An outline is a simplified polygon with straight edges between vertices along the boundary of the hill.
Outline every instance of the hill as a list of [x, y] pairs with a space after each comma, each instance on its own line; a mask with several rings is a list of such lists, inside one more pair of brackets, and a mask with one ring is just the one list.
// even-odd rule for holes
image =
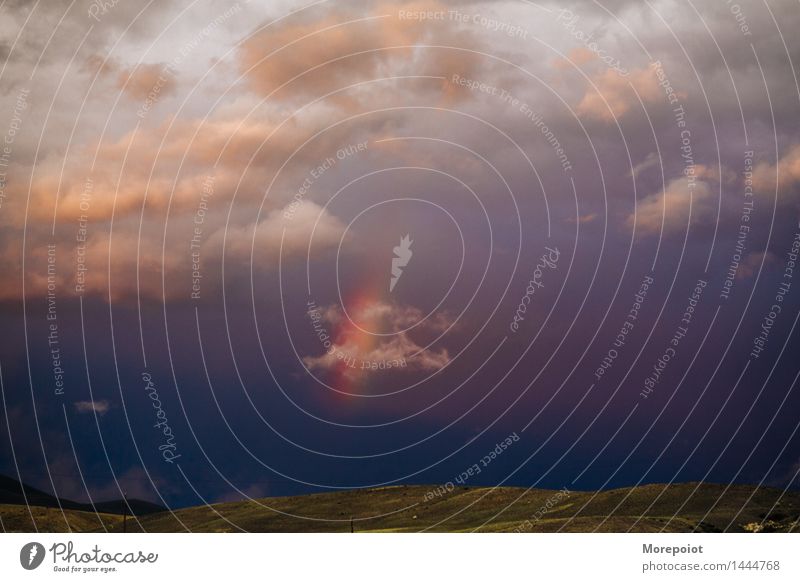
[[82, 503], [56, 497], [21, 482], [8, 476], [0, 475], [0, 504], [9, 505], [26, 505], [44, 508], [51, 508], [77, 511], [81, 512], [117, 514], [121, 515], [125, 513], [138, 515], [166, 511], [163, 506], [143, 500], [133, 499], [120, 499], [93, 503]]
[[110, 530], [116, 522], [121, 523], [124, 518], [120, 515], [116, 515], [66, 509], [62, 511], [56, 508], [2, 504], [0, 508], [0, 529], [4, 532], [32, 532], [47, 533], [70, 532], [102, 532]]
[[[167, 532], [350, 532], [352, 526], [355, 532], [467, 532], [471, 531], [492, 532], [592, 532], [692, 532], [799, 531], [800, 493], [744, 485], [726, 486], [714, 484], [685, 483], [668, 485], [650, 485], [597, 492], [563, 492], [506, 487], [500, 488], [460, 487], [436, 496], [428, 486], [398, 486], [218, 504], [147, 514], [128, 519], [126, 531]], [[33, 517], [40, 531], [66, 531], [66, 522], [72, 520], [86, 532], [94, 519], [95, 531], [122, 531], [123, 525], [120, 516], [79, 512], [65, 519], [58, 510], [41, 509], [41, 517]], [[28, 511], [25, 507], [1, 505], [0, 516], [4, 529], [9, 530], [12, 515]], [[29, 515], [27, 525], [21, 531], [32, 531]]]

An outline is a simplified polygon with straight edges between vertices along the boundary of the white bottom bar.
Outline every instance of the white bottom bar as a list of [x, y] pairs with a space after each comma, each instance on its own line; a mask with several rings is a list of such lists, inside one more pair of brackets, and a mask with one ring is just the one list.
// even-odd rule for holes
[[[323, 580], [332, 582], [433, 580], [440, 577], [458, 581], [523, 580], [545, 579], [626, 581], [631, 580], [800, 580], [798, 558], [800, 535], [782, 534], [319, 534], [3, 534], [0, 538], [0, 579], [7, 580], [95, 579], [129, 581], [183, 579], [232, 581], [237, 580]], [[38, 542], [46, 551], [42, 564], [28, 572], [21, 563], [30, 559], [30, 542]], [[146, 559], [146, 563], [117, 563], [126, 559]], [[645, 552], [645, 546], [652, 546], [653, 552]]]

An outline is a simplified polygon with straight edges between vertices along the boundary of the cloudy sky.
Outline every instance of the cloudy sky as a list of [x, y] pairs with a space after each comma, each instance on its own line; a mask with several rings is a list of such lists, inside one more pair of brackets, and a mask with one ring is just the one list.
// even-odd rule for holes
[[800, 242], [800, 88], [794, 66], [800, 59], [800, 6], [771, 0], [703, 3], [686, 0], [531, 2], [378, 1], [374, 2], [9, 1], [0, 4], [0, 290], [2, 398], [0, 472], [76, 500], [107, 499], [126, 494], [177, 506], [224, 500], [404, 483], [445, 483], [475, 464], [511, 434], [520, 436], [469, 482], [574, 489], [699, 480], [795, 488], [800, 462], [797, 323], [800, 289], [794, 270]]

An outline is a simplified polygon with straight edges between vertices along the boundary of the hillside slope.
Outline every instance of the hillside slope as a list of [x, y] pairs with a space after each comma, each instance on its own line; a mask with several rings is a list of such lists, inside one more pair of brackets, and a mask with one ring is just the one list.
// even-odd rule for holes
[[0, 475], [0, 504], [28, 506], [57, 509], [70, 510], [80, 512], [117, 514], [121, 515], [125, 513], [139, 515], [164, 511], [163, 506], [147, 501], [130, 498], [125, 501], [121, 499], [91, 503], [82, 503], [56, 497], [5, 475]]
[[[196, 532], [349, 532], [352, 524], [354, 531], [410, 532], [425, 531], [450, 532], [508, 532], [517, 530], [529, 532], [623, 532], [627, 531], [646, 532], [739, 532], [762, 529], [766, 531], [799, 531], [800, 493], [740, 485], [727, 488], [723, 485], [686, 483], [669, 485], [651, 485], [598, 492], [562, 492], [513, 488], [458, 488], [439, 496], [432, 495], [430, 486], [400, 486], [218, 504], [150, 514], [128, 519], [127, 531], [167, 532], [191, 531]], [[90, 528], [90, 520], [94, 520], [96, 531], [123, 531], [120, 516], [96, 516], [90, 513], [72, 518], [83, 532]], [[41, 524], [36, 517], [39, 531], [65, 531], [65, 521], [59, 510], [41, 509]], [[0, 517], [5, 530], [13, 529], [12, 511], [27, 513], [27, 508], [0, 506]], [[28, 516], [26, 528], [22, 519], [22, 531], [32, 531]]]

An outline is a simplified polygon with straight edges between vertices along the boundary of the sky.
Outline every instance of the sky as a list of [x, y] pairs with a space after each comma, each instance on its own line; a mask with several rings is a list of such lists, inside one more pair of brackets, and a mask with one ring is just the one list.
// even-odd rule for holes
[[800, 286], [796, 264], [800, 243], [800, 87], [794, 65], [800, 58], [798, 5], [770, 0], [703, 3], [686, 0], [534, 2], [356, 1], [112, 2], [11, 0], [0, 4], [0, 387], [0, 472], [66, 498], [98, 501], [128, 495], [176, 507], [241, 499], [404, 484], [504, 485], [591, 490], [651, 483], [706, 481], [796, 489], [800, 458], [798, 366]]

